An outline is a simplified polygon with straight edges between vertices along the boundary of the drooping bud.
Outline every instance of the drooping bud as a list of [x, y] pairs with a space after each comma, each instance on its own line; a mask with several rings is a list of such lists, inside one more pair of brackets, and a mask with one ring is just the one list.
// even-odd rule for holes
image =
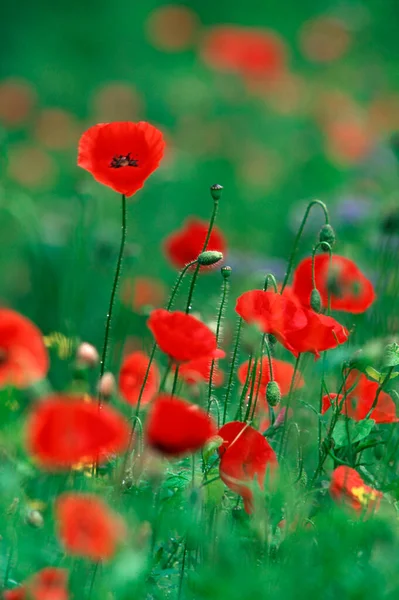
[[267, 385], [266, 392], [266, 399], [269, 405], [274, 407], [275, 406], [280, 402], [281, 398], [281, 392], [279, 386], [276, 381], [269, 381]]
[[104, 400], [108, 400], [112, 397], [115, 392], [116, 388], [116, 384], [115, 379], [112, 373], [106, 372], [101, 378], [99, 382], [98, 389], [99, 394]]
[[222, 266], [221, 269], [221, 273], [224, 279], [228, 279], [231, 275], [232, 271], [232, 268], [229, 266]]
[[99, 359], [99, 355], [97, 349], [92, 345], [86, 342], [82, 342], [78, 348], [76, 356], [79, 366], [93, 368], [98, 364]]
[[214, 201], [218, 201], [221, 197], [222, 196], [223, 186], [219, 184], [215, 184], [210, 187], [211, 195]]
[[210, 266], [215, 264], [221, 260], [223, 259], [223, 255], [220, 251], [208, 250], [210, 251], [205, 251], [199, 254], [198, 258], [197, 260], [199, 265], [204, 266]]
[[313, 288], [312, 293], [311, 291], [310, 304], [311, 308], [317, 313], [320, 313], [322, 309], [322, 303], [321, 296], [319, 292], [316, 288]]
[[319, 233], [319, 242], [320, 240], [322, 250], [327, 251], [331, 248], [332, 249], [334, 245], [336, 240], [335, 232], [330, 224], [325, 224], [321, 229]]
[[42, 515], [40, 511], [36, 510], [31, 510], [27, 513], [26, 518], [26, 522], [31, 526], [34, 528], [40, 528], [44, 525], [44, 520]]

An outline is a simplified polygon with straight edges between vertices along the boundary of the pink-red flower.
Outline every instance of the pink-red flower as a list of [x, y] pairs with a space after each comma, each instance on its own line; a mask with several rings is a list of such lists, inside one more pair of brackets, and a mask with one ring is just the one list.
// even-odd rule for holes
[[69, 596], [68, 589], [68, 575], [66, 570], [52, 567], [47, 567], [36, 573], [19, 587], [4, 592], [4, 600], [68, 600]]
[[111, 510], [105, 502], [96, 495], [70, 492], [62, 494], [56, 501], [55, 511], [59, 538], [67, 553], [76, 556], [87, 558], [93, 561], [103, 561], [111, 559], [116, 551], [118, 544], [126, 537], [126, 528], [123, 519]]
[[[187, 264], [195, 260], [202, 251], [206, 238], [209, 224], [197, 218], [188, 218], [185, 222], [182, 228], [168, 236], [164, 243], [165, 253], [172, 265], [179, 269], [183, 268]], [[221, 231], [214, 225], [207, 246], [207, 250], [218, 251], [226, 254], [226, 241]], [[204, 269], [207, 267], [200, 267]]]
[[362, 478], [355, 469], [345, 466], [339, 466], [332, 473], [330, 485], [330, 492], [331, 496], [335, 502], [349, 506], [359, 513], [365, 510], [369, 512], [374, 509], [378, 509], [382, 493], [365, 484]]
[[176, 362], [185, 362], [207, 357], [209, 358], [217, 357], [217, 344], [215, 334], [204, 324], [196, 318], [181, 311], [174, 311], [170, 312], [164, 309], [155, 309], [151, 314], [147, 324], [161, 350]]
[[128, 447], [130, 428], [126, 419], [110, 406], [104, 404], [100, 407], [96, 401], [86, 402], [83, 398], [63, 395], [54, 395], [41, 400], [35, 404], [27, 422], [26, 442], [28, 451], [43, 470], [63, 470], [68, 469], [78, 463], [106, 462], [110, 455], [122, 453]]
[[212, 419], [203, 409], [180, 398], [170, 396], [166, 394], [160, 394], [153, 402], [147, 421], [145, 435], [146, 442], [151, 448], [168, 457], [178, 457], [193, 453], [202, 448], [210, 438], [216, 434], [216, 427]]
[[286, 334], [286, 346], [296, 357], [301, 353], [308, 352], [313, 353], [317, 359], [321, 352], [335, 348], [347, 341], [349, 334], [348, 330], [332, 317], [316, 313], [312, 310], [304, 309], [307, 320], [306, 326], [300, 330], [292, 330]]
[[96, 180], [117, 192], [129, 197], [143, 187], [145, 180], [158, 168], [164, 153], [165, 143], [161, 132], [149, 123], [143, 122], [112, 122], [114, 123], [98, 124], [88, 129], [82, 136], [79, 142], [78, 155], [78, 165], [91, 173]]
[[[328, 294], [330, 293], [332, 309], [354, 313], [362, 313], [368, 309], [375, 299], [375, 294], [372, 282], [362, 273], [354, 262], [342, 256], [333, 254], [331, 268], [329, 264], [330, 260], [328, 253], [315, 256], [315, 276], [316, 286], [320, 293], [324, 307], [328, 306]], [[294, 274], [293, 291], [305, 306], [310, 306], [310, 298], [313, 287], [312, 280], [312, 257], [307, 257], [299, 264]]]
[[233, 491], [242, 496], [245, 510], [249, 514], [253, 512], [254, 505], [253, 498], [253, 487], [256, 479], [260, 489], [264, 488], [266, 473], [269, 468], [271, 476], [277, 467], [277, 459], [274, 451], [266, 439], [254, 428], [242, 422], [235, 421], [226, 424], [219, 430], [218, 435], [224, 440], [218, 451], [220, 458], [220, 476], [224, 483]]
[[[121, 394], [125, 401], [132, 405], [136, 405], [146, 376], [149, 363], [149, 359], [146, 354], [140, 351], [137, 351], [130, 354], [124, 359], [119, 376], [119, 389]], [[145, 405], [149, 403], [157, 392], [159, 384], [159, 373], [156, 365], [153, 361], [149, 369], [141, 399], [141, 405]]]
[[2, 308], [0, 312], [0, 387], [8, 384], [23, 388], [46, 376], [49, 366], [48, 356], [41, 333], [37, 327], [29, 320], [13, 310]]

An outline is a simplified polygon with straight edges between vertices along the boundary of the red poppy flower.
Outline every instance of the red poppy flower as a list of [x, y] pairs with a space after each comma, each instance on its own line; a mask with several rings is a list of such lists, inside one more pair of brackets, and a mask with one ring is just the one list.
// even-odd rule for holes
[[[288, 362], [272, 358], [272, 367], [274, 379], [279, 386], [282, 397], [283, 396], [288, 395], [294, 373], [294, 367]], [[262, 369], [261, 380], [259, 381], [261, 366], [258, 362], [255, 389], [259, 386], [259, 393], [264, 396], [266, 388], [270, 380], [270, 370], [268, 357], [264, 356], [262, 359]], [[238, 378], [241, 384], [244, 385], [247, 378], [249, 363], [248, 361], [240, 365], [237, 372]], [[304, 386], [304, 381], [302, 376], [298, 371], [295, 380], [295, 389], [298, 389]]]
[[170, 312], [164, 309], [155, 309], [151, 314], [147, 324], [161, 350], [176, 362], [185, 362], [206, 357], [217, 358], [217, 347], [216, 336], [207, 326], [197, 319], [180, 311], [176, 311]]
[[[331, 294], [331, 309], [353, 313], [362, 313], [368, 309], [375, 299], [375, 292], [372, 284], [359, 269], [354, 262], [342, 256], [333, 255], [331, 269], [329, 265], [330, 259], [328, 254], [320, 254], [315, 257], [315, 274], [316, 286], [320, 293], [324, 307], [328, 305], [328, 292]], [[294, 274], [293, 291], [304, 305], [310, 306], [310, 298], [313, 287], [312, 280], [312, 260], [309, 256], [299, 264]]]
[[216, 428], [213, 421], [206, 412], [199, 407], [179, 398], [170, 396], [166, 394], [160, 394], [153, 403], [146, 425], [146, 438], [147, 444], [164, 455], [171, 457], [177, 457], [192, 453], [202, 448], [209, 439], [216, 434]]
[[145, 122], [112, 122], [114, 123], [98, 124], [88, 129], [80, 138], [78, 152], [78, 165], [90, 172], [97, 181], [111, 188], [115, 191], [129, 197], [142, 188], [146, 179], [157, 169], [164, 154], [165, 143], [161, 132], [153, 126]]
[[19, 587], [4, 592], [4, 600], [68, 600], [69, 596], [67, 587], [68, 577], [66, 570], [51, 567], [47, 567], [36, 573]]
[[[197, 258], [202, 251], [207, 234], [209, 224], [196, 218], [191, 218], [186, 220], [182, 229], [178, 230], [167, 237], [164, 243], [165, 252], [167, 257], [176, 268], [180, 269]], [[212, 230], [207, 247], [207, 250], [219, 251], [225, 254], [226, 250], [226, 242], [223, 235], [219, 229], [215, 226]], [[201, 267], [201, 269], [209, 269], [209, 267]]]
[[[142, 351], [137, 351], [130, 354], [124, 359], [119, 376], [119, 389], [122, 396], [130, 405], [136, 405], [139, 397], [141, 388], [143, 384], [149, 363], [149, 358]], [[159, 371], [154, 361], [151, 365], [141, 399], [141, 405], [146, 405], [151, 401], [157, 391], [159, 383]]]
[[161, 307], [164, 303], [166, 293], [164, 284], [160, 281], [154, 278], [148, 277], [136, 277], [133, 279], [127, 279], [123, 282], [121, 294], [122, 303], [129, 308], [133, 308], [134, 312], [141, 312], [143, 308], [149, 307], [156, 308]]
[[318, 358], [321, 352], [334, 348], [347, 341], [349, 334], [348, 330], [332, 317], [316, 313], [312, 310], [304, 309], [308, 320], [306, 327], [298, 331], [292, 331], [286, 334], [286, 346], [296, 356], [304, 352], [311, 352]]
[[275, 75], [284, 69], [286, 56], [284, 45], [276, 33], [267, 30], [246, 28], [237, 26], [222, 25], [213, 27], [205, 37], [202, 44], [201, 55], [205, 63], [215, 69], [225, 72], [234, 72], [243, 75], [267, 76]]
[[[348, 392], [342, 407], [341, 412], [356, 421], [360, 421], [366, 418], [375, 400], [379, 386], [377, 382], [371, 381], [362, 373], [356, 371], [352, 371], [347, 379], [345, 387]], [[378, 398], [376, 406], [370, 415], [371, 419], [380, 424], [398, 422], [399, 420], [396, 414], [396, 406], [390, 395], [383, 391], [379, 391]], [[326, 395], [323, 399], [323, 413], [327, 411], [331, 404], [329, 397]], [[330, 394], [330, 398], [336, 402], [336, 394]], [[343, 395], [339, 395], [339, 401], [343, 399]]]
[[[192, 385], [201, 382], [208, 382], [211, 374], [212, 358], [206, 357], [187, 362], [180, 365], [179, 370], [179, 377], [184, 380], [187, 384]], [[218, 367], [216, 363], [215, 364], [213, 374], [213, 385], [217, 387], [221, 386], [223, 382], [223, 372]], [[217, 354], [217, 359], [215, 356], [215, 362], [219, 358], [225, 358], [225, 353], [223, 350], [217, 349], [215, 355]]]
[[336, 503], [349, 505], [357, 512], [361, 512], [365, 509], [369, 510], [378, 509], [382, 493], [366, 485], [361, 477], [356, 470], [346, 466], [339, 466], [333, 471], [330, 484], [330, 494]]
[[8, 309], [0, 309], [0, 387], [9, 384], [22, 388], [46, 376], [49, 366], [48, 354], [44, 344], [42, 335], [38, 328], [30, 321], [15, 311]]
[[218, 435], [225, 441], [218, 449], [220, 459], [220, 476], [224, 483], [233, 491], [242, 496], [245, 510], [250, 515], [253, 511], [253, 493], [251, 487], [256, 477], [259, 488], [263, 489], [267, 468], [273, 473], [277, 465], [275, 452], [265, 438], [254, 428], [242, 422], [235, 421], [226, 424], [219, 430]]
[[82, 398], [59, 395], [54, 395], [42, 400], [35, 405], [27, 423], [27, 449], [44, 470], [60, 470], [67, 469], [78, 463], [107, 462], [108, 455], [122, 453], [128, 446], [130, 429], [126, 420], [110, 406], [106, 405], [99, 406], [96, 401], [86, 402]]
[[112, 511], [105, 502], [95, 495], [76, 493], [63, 493], [56, 501], [55, 511], [58, 524], [58, 535], [66, 551], [70, 554], [90, 559], [94, 561], [109, 560], [115, 554], [118, 544], [126, 535], [125, 525], [121, 517]]
[[307, 325], [307, 318], [304, 310], [297, 305], [288, 298], [279, 294], [272, 292], [255, 290], [243, 293], [237, 300], [236, 311], [247, 323], [255, 323], [264, 333], [273, 334], [288, 350], [292, 351], [292, 347], [288, 341], [288, 334], [301, 330]]
[[337, 402], [341, 404], [343, 398], [343, 394], [329, 393], [331, 394], [327, 394], [322, 397], [322, 414], [324, 414], [333, 405], [335, 406]]

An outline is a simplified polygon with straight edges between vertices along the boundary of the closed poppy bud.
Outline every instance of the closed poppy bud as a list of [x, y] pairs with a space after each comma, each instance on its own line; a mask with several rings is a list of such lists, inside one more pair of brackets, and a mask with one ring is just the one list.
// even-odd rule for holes
[[34, 528], [40, 528], [44, 525], [44, 520], [42, 514], [37, 510], [30, 510], [27, 514], [26, 518], [26, 522], [31, 526]]
[[221, 252], [217, 251], [212, 251], [211, 250], [207, 251], [201, 252], [198, 257], [198, 263], [202, 266], [210, 266], [215, 264], [221, 260], [223, 259], [223, 254]]
[[322, 302], [321, 297], [319, 291], [315, 288], [313, 288], [311, 294], [310, 301], [310, 305], [313, 310], [317, 313], [320, 313], [322, 309]]
[[221, 268], [221, 273], [224, 279], [226, 279], [230, 278], [232, 272], [232, 268], [229, 266], [224, 266], [222, 267]]
[[325, 251], [329, 251], [334, 246], [336, 239], [335, 232], [330, 224], [325, 224], [321, 229], [319, 233], [319, 240], [321, 244], [321, 248]]
[[98, 391], [102, 398], [107, 400], [111, 398], [115, 392], [116, 386], [115, 378], [112, 373], [108, 372], [101, 377], [98, 387]]
[[222, 196], [223, 186], [219, 184], [215, 184], [210, 187], [211, 195], [214, 201], [218, 201], [221, 197]]
[[99, 355], [97, 349], [92, 345], [84, 341], [78, 348], [76, 357], [79, 365], [83, 367], [94, 368], [98, 363], [99, 359]]
[[281, 394], [280, 389], [276, 381], [269, 381], [267, 385], [266, 392], [266, 399], [269, 405], [274, 407], [275, 406], [280, 402], [281, 398]]

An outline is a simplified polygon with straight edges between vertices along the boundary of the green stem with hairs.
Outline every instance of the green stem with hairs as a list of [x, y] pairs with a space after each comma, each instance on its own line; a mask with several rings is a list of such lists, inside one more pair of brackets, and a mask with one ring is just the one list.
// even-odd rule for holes
[[238, 353], [240, 337], [242, 325], [242, 319], [243, 318], [239, 317], [238, 322], [233, 353], [232, 357], [228, 383], [224, 402], [223, 417], [223, 424], [225, 424], [227, 416], [227, 410], [232, 389], [232, 383], [236, 368], [236, 364]]
[[[217, 347], [219, 347], [221, 330], [221, 324], [223, 316], [228, 294], [228, 288], [229, 286], [228, 279], [224, 279], [223, 283], [222, 294], [218, 315], [217, 322], [216, 335], [216, 339]], [[208, 407], [207, 411], [209, 412], [212, 393], [213, 382], [213, 378], [216, 361], [213, 357], [211, 364], [210, 375], [208, 385]]]
[[278, 457], [280, 459], [282, 455], [287, 426], [288, 415], [291, 403], [292, 396], [295, 384], [296, 375], [298, 371], [299, 364], [301, 356], [300, 352], [295, 363], [293, 375], [291, 382], [289, 391], [288, 395], [286, 408], [284, 416], [283, 428], [281, 436], [279, 452]]

